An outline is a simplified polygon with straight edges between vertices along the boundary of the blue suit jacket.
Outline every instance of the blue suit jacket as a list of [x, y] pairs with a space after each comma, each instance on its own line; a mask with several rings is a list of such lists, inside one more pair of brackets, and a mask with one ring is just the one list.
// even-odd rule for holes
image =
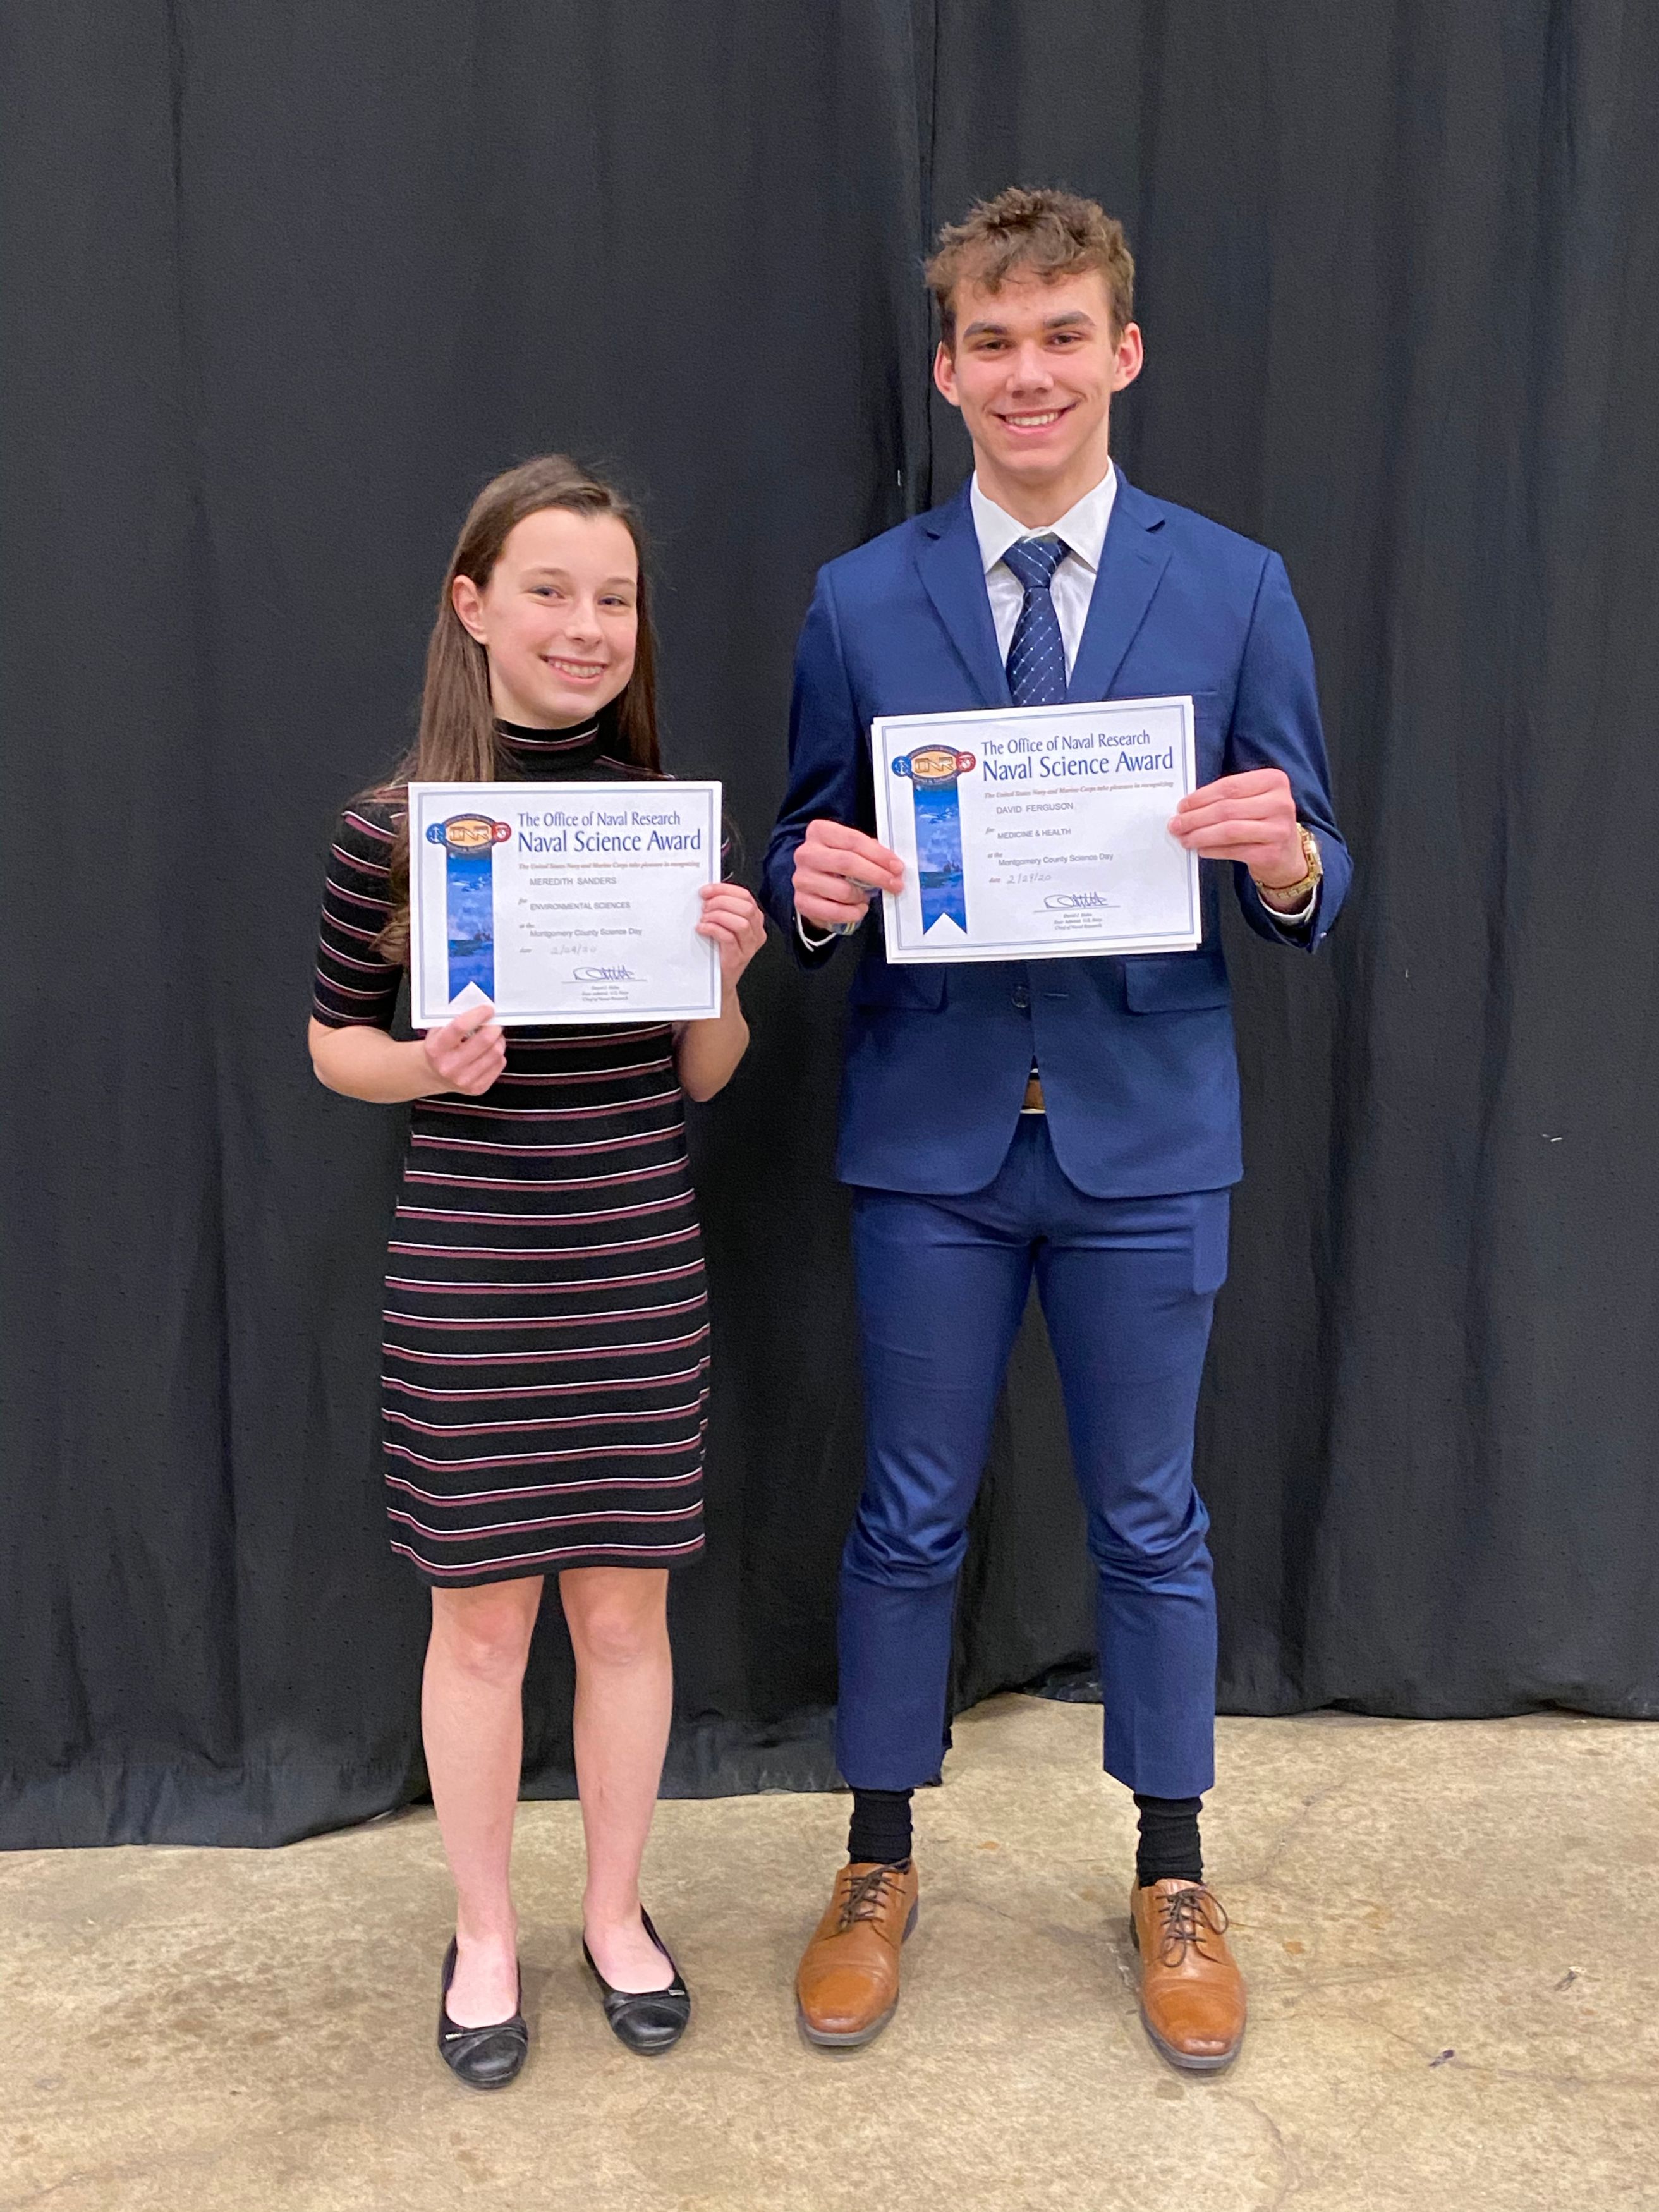
[[[960, 1195], [993, 1179], [1012, 1140], [1033, 1054], [1042, 1070], [1051, 1140], [1064, 1173], [1091, 1195], [1132, 1196], [1221, 1188], [1241, 1176], [1238, 1089], [1226, 969], [1217, 922], [1217, 864], [1204, 863], [1204, 945], [1192, 953], [981, 964], [889, 965], [876, 911], [850, 990], [836, 1173], [852, 1184], [921, 1194]], [[1348, 884], [1351, 862], [1334, 821], [1310, 642], [1279, 557], [1192, 512], [1143, 495], [1120, 477], [1092, 602], [1066, 695], [1072, 702], [1190, 693], [1195, 701], [1198, 781], [1271, 764], [1287, 772], [1302, 818], [1318, 836], [1326, 872], [1313, 921], [1296, 940], [1275, 927], [1243, 866], [1232, 871], [1246, 920], [1263, 937], [1316, 947], [1334, 920]], [[793, 857], [810, 819], [824, 816], [875, 834], [869, 726], [879, 715], [982, 709], [1010, 703], [966, 488], [957, 498], [828, 564], [820, 573], [797, 651], [788, 792], [765, 859], [763, 898], [800, 959], [814, 966], [833, 955], [805, 953], [794, 928]]]

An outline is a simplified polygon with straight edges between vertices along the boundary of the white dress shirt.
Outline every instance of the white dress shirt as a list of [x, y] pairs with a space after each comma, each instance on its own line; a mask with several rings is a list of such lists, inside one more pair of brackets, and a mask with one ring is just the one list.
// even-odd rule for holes
[[[1105, 477], [1056, 522], [1032, 529], [1021, 523], [983, 493], [975, 471], [969, 487], [969, 501], [1000, 658], [1006, 662], [1024, 603], [1024, 587], [1003, 558], [1009, 548], [1021, 540], [1058, 536], [1068, 550], [1054, 571], [1049, 591], [1060, 629], [1067, 678], [1074, 665], [1098, 576], [1100, 562], [1117, 489], [1116, 468], [1109, 461]], [[803, 945], [816, 951], [838, 934], [850, 934], [858, 923], [824, 932], [796, 916], [796, 927]], [[1290, 933], [1300, 928], [1311, 915], [1315, 900], [1311, 895], [1298, 911], [1285, 915], [1261, 902], [1276, 926]]]
[[1068, 678], [1076, 659], [1097, 581], [1100, 561], [1117, 487], [1115, 468], [1109, 463], [1105, 477], [1054, 525], [1030, 529], [994, 503], [981, 489], [975, 472], [970, 486], [970, 505], [1000, 657], [1006, 662], [1024, 601], [1024, 588], [1002, 557], [1019, 540], [1058, 536], [1068, 551], [1055, 570], [1049, 592], [1060, 624]]

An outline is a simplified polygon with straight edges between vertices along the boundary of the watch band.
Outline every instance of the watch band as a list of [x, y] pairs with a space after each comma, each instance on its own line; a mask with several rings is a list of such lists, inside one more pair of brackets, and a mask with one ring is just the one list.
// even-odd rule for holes
[[1322, 879], [1323, 873], [1322, 860], [1316, 840], [1306, 825], [1298, 823], [1298, 835], [1306, 866], [1302, 877], [1289, 884], [1266, 886], [1257, 884], [1258, 893], [1270, 890], [1277, 898], [1295, 898], [1298, 906], [1304, 904]]

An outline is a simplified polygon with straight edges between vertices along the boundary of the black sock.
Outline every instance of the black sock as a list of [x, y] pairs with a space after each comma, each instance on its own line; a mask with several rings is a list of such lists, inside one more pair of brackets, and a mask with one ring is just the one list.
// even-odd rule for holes
[[912, 1849], [911, 1791], [855, 1789], [848, 1837], [848, 1852], [851, 1861], [884, 1863], [902, 1866], [908, 1861]]
[[1203, 1879], [1199, 1817], [1202, 1800], [1199, 1797], [1173, 1800], [1135, 1793], [1139, 1832], [1137, 1856], [1138, 1886], [1148, 1887], [1161, 1879], [1176, 1878], [1198, 1882]]

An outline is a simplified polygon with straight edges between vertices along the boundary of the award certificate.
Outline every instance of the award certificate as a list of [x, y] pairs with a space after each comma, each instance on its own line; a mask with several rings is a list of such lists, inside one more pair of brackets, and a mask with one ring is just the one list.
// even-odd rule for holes
[[1195, 950], [1202, 938], [1197, 858], [1178, 845], [1166, 828], [1179, 799], [1194, 787], [1194, 712], [1190, 696], [880, 719], [872, 724], [878, 835], [906, 864], [903, 890], [883, 896], [887, 959], [896, 963], [985, 961]]
[[702, 912], [699, 888], [719, 879], [722, 787], [717, 781], [620, 782], [411, 783], [409, 787], [411, 1023], [419, 1030], [441, 1026], [464, 1005], [487, 995], [503, 1024], [685, 1020], [717, 1017], [722, 1002], [719, 955], [714, 942], [695, 933]]

